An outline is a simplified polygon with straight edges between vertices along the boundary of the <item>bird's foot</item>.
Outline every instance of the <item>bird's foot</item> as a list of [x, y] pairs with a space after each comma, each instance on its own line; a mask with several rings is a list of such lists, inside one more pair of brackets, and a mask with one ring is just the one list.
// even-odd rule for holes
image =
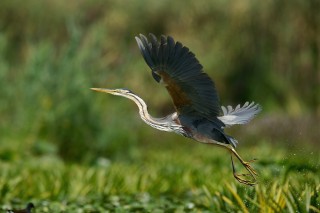
[[233, 174], [236, 180], [241, 183], [244, 184], [251, 186], [254, 186], [256, 183], [256, 179], [251, 180], [243, 178], [241, 177], [246, 176], [252, 176], [249, 174], [237, 174], [235, 173]]
[[251, 186], [253, 186], [257, 183], [255, 175], [256, 176], [258, 176], [258, 173], [254, 170], [250, 164], [251, 163], [257, 160], [255, 159], [248, 161], [243, 161], [239, 156], [238, 160], [239, 159], [241, 163], [244, 167], [249, 173], [243, 174], [237, 174], [233, 163], [232, 154], [231, 157], [231, 161], [232, 165], [233, 175], [238, 182]]
[[[251, 163], [257, 160], [255, 159], [249, 161], [248, 162], [244, 161], [241, 162], [242, 164], [249, 173], [241, 174], [237, 174], [235, 171], [234, 165], [233, 164], [233, 160], [232, 162], [233, 170], [233, 174], [236, 179], [241, 183], [248, 185], [253, 186], [257, 183], [256, 181], [256, 177], [254, 176], [258, 176], [257, 172], [254, 169], [250, 164]], [[246, 177], [250, 177], [249, 179]]]
[[255, 170], [250, 164], [251, 163], [256, 161], [256, 159], [254, 159], [247, 162], [244, 162], [242, 163], [245, 168], [249, 171], [250, 175], [254, 177], [254, 176], [258, 176], [258, 174]]

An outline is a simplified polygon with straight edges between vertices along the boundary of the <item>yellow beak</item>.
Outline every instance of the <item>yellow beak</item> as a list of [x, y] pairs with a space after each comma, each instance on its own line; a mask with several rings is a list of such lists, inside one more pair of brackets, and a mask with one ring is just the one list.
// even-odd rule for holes
[[112, 89], [97, 88], [89, 88], [92, 90], [99, 92], [109, 93], [113, 93], [116, 91]]

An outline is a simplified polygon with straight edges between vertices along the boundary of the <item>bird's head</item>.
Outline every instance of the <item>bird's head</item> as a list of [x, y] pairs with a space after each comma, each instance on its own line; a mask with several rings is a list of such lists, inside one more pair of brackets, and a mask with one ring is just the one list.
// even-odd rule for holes
[[31, 211], [31, 209], [35, 208], [34, 204], [30, 202], [29, 204], [28, 202], [26, 209], [29, 211]]
[[109, 93], [109, 94], [121, 96], [127, 97], [130, 93], [131, 94], [133, 93], [129, 90], [124, 88], [117, 89], [113, 89], [97, 88], [90, 88], [93, 90], [99, 92]]

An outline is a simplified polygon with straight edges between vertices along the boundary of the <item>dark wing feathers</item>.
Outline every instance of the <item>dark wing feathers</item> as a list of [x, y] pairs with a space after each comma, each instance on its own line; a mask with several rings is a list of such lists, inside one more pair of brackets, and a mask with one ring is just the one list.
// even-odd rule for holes
[[145, 36], [141, 35], [139, 40], [136, 36], [136, 40], [138, 44], [138, 46], [148, 66], [152, 68], [153, 66], [154, 68], [154, 64], [153, 61], [151, 57], [152, 55], [150, 51], [151, 47], [151, 45], [149, 48], [149, 44]]
[[172, 37], [161, 36], [159, 42], [153, 34], [150, 34], [149, 41], [144, 35], [140, 34], [140, 37], [135, 37], [143, 57], [148, 65], [152, 70], [152, 74], [155, 80], [164, 84], [172, 98], [178, 113], [183, 114], [203, 116], [209, 119], [216, 117], [220, 114], [220, 107], [218, 95], [213, 82], [206, 73], [203, 72], [203, 68], [193, 53], [179, 42], [175, 42]]

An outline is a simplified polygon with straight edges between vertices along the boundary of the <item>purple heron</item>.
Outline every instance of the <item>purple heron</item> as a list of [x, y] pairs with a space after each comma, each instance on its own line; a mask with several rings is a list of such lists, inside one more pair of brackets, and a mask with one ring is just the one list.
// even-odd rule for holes
[[[234, 177], [241, 183], [249, 185], [255, 185], [257, 173], [250, 165], [251, 161], [245, 162], [236, 151], [237, 140], [224, 132], [224, 128], [237, 124], [246, 124], [257, 114], [262, 110], [258, 104], [246, 102], [243, 106], [238, 105], [234, 108], [230, 106], [220, 106], [218, 94], [214, 83], [207, 74], [203, 72], [203, 68], [193, 53], [179, 42], [175, 42], [172, 37], [162, 35], [159, 41], [153, 34], [149, 34], [149, 39], [140, 33], [140, 37], [135, 37], [140, 50], [145, 61], [151, 69], [151, 73], [154, 79], [159, 83], [165, 86], [171, 96], [176, 111], [163, 118], [154, 118], [148, 112], [148, 108], [145, 101], [128, 89], [114, 89], [92, 88], [94, 91], [103, 92], [124, 97], [130, 99], [135, 102], [139, 109], [139, 113], [142, 120], [152, 127], [162, 131], [173, 132], [195, 140], [199, 142], [211, 145], [217, 145], [226, 149], [231, 153], [231, 158], [233, 173]], [[245, 174], [237, 174], [234, 166], [232, 154], [238, 159], [248, 172]]]
[[31, 213], [33, 208], [35, 208], [34, 204], [32, 203], [28, 203], [25, 209], [17, 210], [8, 210], [5, 212], [10, 213]]

